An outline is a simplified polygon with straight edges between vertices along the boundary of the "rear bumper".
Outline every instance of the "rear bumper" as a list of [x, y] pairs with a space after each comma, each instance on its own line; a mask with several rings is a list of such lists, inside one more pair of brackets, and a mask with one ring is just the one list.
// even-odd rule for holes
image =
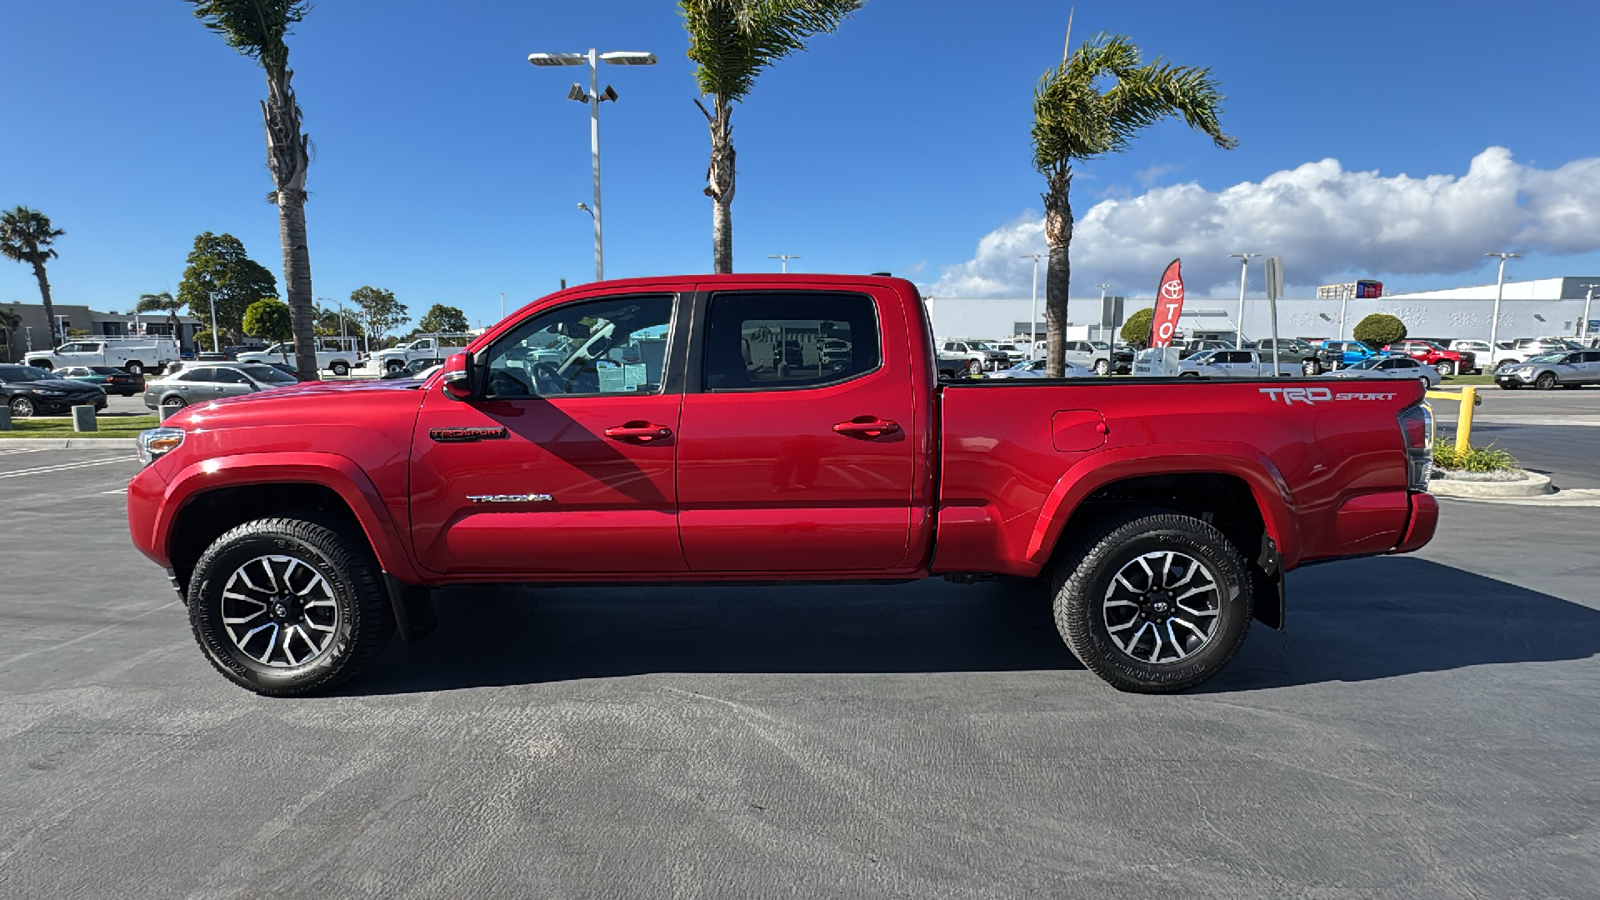
[[1411, 492], [1410, 497], [1410, 510], [1407, 523], [1400, 542], [1389, 553], [1394, 554], [1412, 552], [1426, 545], [1433, 537], [1437, 528], [1439, 510], [1437, 499], [1429, 492]]

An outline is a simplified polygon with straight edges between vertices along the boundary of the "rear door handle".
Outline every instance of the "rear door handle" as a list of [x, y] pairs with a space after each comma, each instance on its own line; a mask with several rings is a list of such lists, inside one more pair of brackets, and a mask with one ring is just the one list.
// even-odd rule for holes
[[614, 440], [647, 443], [672, 437], [673, 433], [669, 427], [641, 421], [627, 423], [621, 426], [608, 427], [604, 432], [605, 436]]
[[873, 416], [860, 416], [846, 422], [839, 423], [833, 426], [833, 431], [842, 435], [856, 437], [875, 438], [900, 432], [900, 426], [894, 421], [886, 420]]

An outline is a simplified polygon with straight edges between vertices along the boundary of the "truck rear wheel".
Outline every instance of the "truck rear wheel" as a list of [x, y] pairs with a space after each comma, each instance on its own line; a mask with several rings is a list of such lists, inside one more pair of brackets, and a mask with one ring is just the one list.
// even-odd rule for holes
[[271, 696], [294, 696], [326, 690], [344, 681], [378, 656], [394, 631], [393, 617], [380, 586], [376, 563], [364, 545], [344, 528], [309, 516], [269, 518], [245, 523], [222, 534], [202, 555], [191, 578], [187, 599], [193, 634], [208, 660], [229, 680], [256, 693]]
[[1103, 377], [1110, 373], [1110, 364], [1108, 360], [1101, 359], [1094, 362], [1093, 370], [1095, 375]]
[[348, 375], [350, 370], [348, 363], [342, 361], [335, 361], [330, 367], [332, 374], [342, 377]]
[[387, 362], [385, 367], [387, 372], [392, 373], [400, 372], [406, 368], [406, 363], [400, 361], [392, 360]]
[[125, 364], [124, 369], [127, 373], [134, 375], [143, 375], [144, 369], [141, 361], [133, 360], [135, 361], [129, 361]]
[[1209, 524], [1192, 517], [1146, 510], [1122, 513], [1099, 521], [1058, 566], [1053, 590], [1056, 627], [1071, 651], [1088, 669], [1119, 690], [1141, 693], [1170, 693], [1193, 687], [1212, 677], [1232, 659], [1248, 632], [1253, 597], [1245, 561], [1222, 533]]

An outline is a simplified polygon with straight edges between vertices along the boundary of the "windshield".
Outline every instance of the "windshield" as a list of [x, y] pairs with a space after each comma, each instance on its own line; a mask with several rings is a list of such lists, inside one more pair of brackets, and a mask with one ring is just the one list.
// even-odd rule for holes
[[1535, 363], [1558, 363], [1567, 355], [1563, 352], [1551, 352], [1549, 353], [1540, 353], [1529, 358], [1526, 362]]
[[254, 380], [265, 384], [294, 384], [298, 382], [296, 378], [278, 369], [268, 366], [263, 365], [259, 366], [242, 366], [238, 369]]
[[41, 381], [50, 380], [52, 376], [43, 370], [32, 366], [10, 365], [8, 366], [0, 366], [0, 380], [11, 382]]

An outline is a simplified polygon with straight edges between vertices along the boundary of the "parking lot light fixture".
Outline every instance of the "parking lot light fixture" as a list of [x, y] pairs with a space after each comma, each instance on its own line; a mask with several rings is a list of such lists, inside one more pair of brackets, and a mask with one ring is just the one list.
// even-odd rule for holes
[[1242, 263], [1240, 289], [1238, 321], [1236, 325], [1236, 336], [1235, 349], [1242, 349], [1243, 336], [1242, 332], [1248, 264], [1249, 259], [1262, 255], [1258, 253], [1238, 253], [1229, 254], [1229, 258], [1240, 258]]
[[1496, 300], [1494, 304], [1489, 342], [1490, 346], [1490, 357], [1492, 366], [1494, 353], [1498, 345], [1497, 340], [1500, 310], [1502, 301], [1506, 261], [1510, 258], [1521, 258], [1521, 254], [1504, 252], [1489, 252], [1484, 254], [1485, 257], [1498, 257], [1500, 261], [1498, 269]]
[[1580, 337], [1586, 340], [1591, 337], [1590, 331], [1591, 311], [1595, 288], [1600, 287], [1600, 284], [1588, 283], [1580, 286], [1587, 288], [1583, 319], [1580, 325], [1579, 333]]
[[568, 99], [589, 103], [591, 116], [591, 140], [593, 183], [593, 203], [589, 209], [594, 223], [596, 280], [604, 280], [600, 153], [599, 142], [599, 105], [602, 100], [616, 101], [618, 95], [609, 85], [602, 93], [598, 86], [597, 66], [600, 60], [612, 65], [654, 65], [658, 61], [653, 53], [634, 51], [609, 51], [601, 54], [592, 48], [585, 52], [529, 53], [528, 62], [540, 67], [552, 67], [585, 65], [589, 67], [589, 88], [586, 93], [580, 84], [574, 83], [567, 94]]
[[1039, 261], [1043, 254], [1038, 253], [1024, 254], [1018, 258], [1033, 260], [1032, 301], [1030, 316], [1030, 337], [1029, 358], [1031, 361], [1036, 350], [1037, 338], [1037, 281]]

